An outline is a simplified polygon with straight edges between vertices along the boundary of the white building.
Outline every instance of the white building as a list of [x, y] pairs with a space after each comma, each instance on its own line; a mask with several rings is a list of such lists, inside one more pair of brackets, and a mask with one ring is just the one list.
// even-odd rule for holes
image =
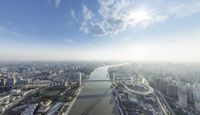
[[13, 89], [11, 92], [11, 94], [16, 96], [17, 95], [21, 95], [22, 94], [21, 89]]

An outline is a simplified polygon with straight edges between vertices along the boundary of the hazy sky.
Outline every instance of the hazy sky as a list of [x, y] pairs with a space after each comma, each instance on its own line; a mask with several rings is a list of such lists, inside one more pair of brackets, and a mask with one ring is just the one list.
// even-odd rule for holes
[[200, 0], [0, 0], [0, 60], [127, 60], [150, 61], [200, 61]]

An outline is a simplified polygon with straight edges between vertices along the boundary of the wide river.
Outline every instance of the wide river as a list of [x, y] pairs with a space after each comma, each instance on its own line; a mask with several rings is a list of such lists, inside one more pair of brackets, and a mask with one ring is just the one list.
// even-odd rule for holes
[[[83, 89], [77, 98], [77, 99], [69, 112], [69, 115], [119, 115], [119, 113], [114, 100], [111, 93], [112, 89], [110, 88], [111, 84], [111, 82], [107, 81], [102, 81], [100, 82], [86, 82], [84, 85]], [[112, 66], [104, 66], [96, 69], [90, 74], [89, 80], [109, 80], [108, 73], [107, 69]]]

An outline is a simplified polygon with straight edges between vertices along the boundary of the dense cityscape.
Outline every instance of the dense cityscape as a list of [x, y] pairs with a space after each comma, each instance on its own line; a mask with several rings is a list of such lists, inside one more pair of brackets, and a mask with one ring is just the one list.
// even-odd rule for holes
[[[87, 84], [92, 82], [96, 84], [100, 83], [102, 84], [109, 83], [110, 94], [112, 99], [117, 107], [116, 108], [119, 114], [124, 115], [200, 115], [200, 81], [199, 77], [200, 73], [199, 71], [200, 65], [188, 63], [184, 64], [182, 63], [178, 64], [166, 63], [129, 63], [121, 65], [111, 66], [107, 67], [106, 71], [108, 71], [108, 79], [94, 79], [90, 78], [90, 74], [97, 68], [115, 63], [91, 62], [17, 62], [9, 63], [5, 62], [0, 64], [0, 84], [1, 88], [0, 103], [0, 113], [4, 115], [63, 115], [70, 114], [70, 111], [74, 111], [73, 104], [77, 110], [75, 101], [78, 101], [82, 94], [82, 89], [89, 87]], [[81, 108], [83, 105], [78, 104]]]

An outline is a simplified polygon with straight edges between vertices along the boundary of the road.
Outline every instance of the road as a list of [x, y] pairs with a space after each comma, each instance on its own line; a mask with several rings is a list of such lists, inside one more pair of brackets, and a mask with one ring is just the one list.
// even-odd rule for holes
[[[105, 81], [106, 82], [103, 81], [99, 82], [86, 82], [84, 85], [83, 89], [77, 98], [77, 99], [69, 112], [69, 115], [119, 115], [119, 112], [116, 105], [115, 106], [115, 102], [111, 94], [111, 90], [113, 90], [109, 87], [111, 86], [111, 82]], [[112, 66], [104, 66], [96, 69], [90, 74], [89, 80], [109, 80], [108, 73], [107, 69]]]
[[166, 100], [164, 96], [161, 92], [156, 90], [155, 92], [159, 98], [161, 102], [165, 105], [166, 105], [166, 106], [169, 111], [171, 115], [175, 115], [174, 111], [173, 111]]

